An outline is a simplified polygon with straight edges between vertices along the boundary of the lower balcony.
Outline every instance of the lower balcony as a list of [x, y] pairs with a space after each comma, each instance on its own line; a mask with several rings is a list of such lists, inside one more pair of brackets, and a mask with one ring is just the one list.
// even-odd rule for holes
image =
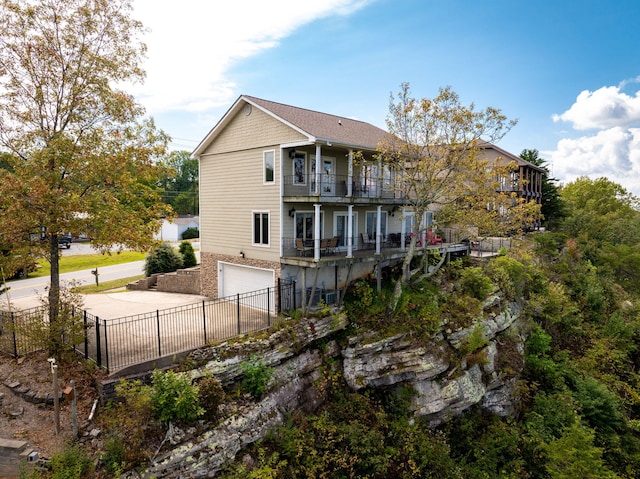
[[[318, 240], [298, 238], [283, 238], [283, 260], [300, 261], [306, 262], [315, 260], [316, 245], [318, 247], [321, 261], [334, 260], [349, 258], [360, 258], [373, 257], [378, 254], [386, 256], [402, 257], [407, 250], [411, 239], [411, 234], [392, 233], [376, 238], [371, 238], [364, 234], [359, 235], [359, 237], [350, 239], [341, 237], [322, 238]], [[426, 234], [415, 243], [418, 250], [431, 249], [438, 249], [442, 251], [446, 248], [450, 250], [467, 252], [469, 244], [459, 244], [445, 243], [443, 239], [434, 234], [428, 235]], [[349, 251], [348, 244], [352, 245], [351, 256], [348, 256]]]

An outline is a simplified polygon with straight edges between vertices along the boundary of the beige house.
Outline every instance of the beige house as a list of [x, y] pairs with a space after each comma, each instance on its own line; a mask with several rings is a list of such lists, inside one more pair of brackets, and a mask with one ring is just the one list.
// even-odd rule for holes
[[513, 171], [510, 178], [504, 178], [502, 184], [502, 189], [517, 192], [518, 196], [530, 201], [534, 201], [539, 204], [542, 202], [542, 181], [544, 173], [544, 169], [533, 164], [493, 144], [484, 141], [480, 143], [480, 155], [490, 161], [502, 161], [513, 162], [517, 165], [517, 169]]
[[[368, 123], [273, 102], [249, 96], [240, 96], [193, 152], [200, 161], [200, 188], [201, 274], [203, 294], [213, 297], [224, 297], [274, 286], [279, 279], [296, 281], [299, 301], [324, 299], [328, 303], [339, 300], [345, 286], [354, 279], [372, 275], [379, 276], [384, 267], [396, 265], [404, 258], [407, 244], [418, 223], [428, 230], [433, 216], [429, 213], [418, 222], [395, 189], [393, 172], [373, 159], [376, 145], [387, 132]], [[422, 247], [443, 248], [442, 239], [424, 236], [420, 240]], [[452, 254], [468, 254], [468, 244], [454, 244], [443, 238]]]

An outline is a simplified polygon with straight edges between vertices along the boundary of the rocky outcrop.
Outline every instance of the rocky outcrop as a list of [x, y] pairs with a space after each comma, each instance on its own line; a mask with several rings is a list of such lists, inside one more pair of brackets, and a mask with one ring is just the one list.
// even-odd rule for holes
[[[478, 404], [500, 415], [510, 415], [514, 412], [513, 395], [513, 378], [497, 366], [497, 361], [500, 357], [497, 335], [511, 329], [520, 316], [521, 308], [516, 302], [509, 303], [501, 310], [498, 296], [491, 298], [484, 303], [483, 309], [488, 312], [486, 317], [478, 318], [470, 326], [454, 331], [446, 330], [434, 336], [427, 345], [418, 343], [406, 334], [401, 334], [375, 341], [368, 341], [366, 335], [350, 338], [348, 346], [342, 351], [345, 378], [350, 387], [356, 390], [366, 387], [382, 387], [403, 384], [412, 386], [416, 393], [413, 400], [413, 407], [416, 415], [425, 417], [434, 426], [474, 405]], [[477, 330], [481, 331], [484, 346], [477, 350], [469, 350], [468, 339]], [[521, 353], [523, 349], [523, 341], [517, 329], [513, 328], [507, 340]]]
[[335, 341], [316, 342], [346, 328], [347, 322], [344, 313], [335, 316], [302, 321], [291, 327], [284, 327], [267, 338], [222, 344], [211, 348], [205, 348], [194, 353], [192, 359], [205, 364], [190, 373], [193, 379], [213, 374], [224, 384], [231, 384], [242, 377], [242, 363], [250, 358], [259, 358], [263, 365], [273, 368], [273, 374], [269, 383], [269, 392], [261, 401], [240, 405], [237, 411], [219, 425], [194, 440], [181, 445], [155, 460], [148, 468], [143, 477], [197, 478], [214, 476], [224, 463], [232, 459], [245, 446], [263, 438], [269, 430], [282, 423], [286, 413], [296, 410], [312, 411], [323, 401], [322, 391], [316, 387], [321, 375], [321, 370], [326, 359], [339, 357], [340, 351]]
[[335, 368], [341, 368], [348, 385], [355, 391], [365, 388], [385, 388], [407, 385], [414, 389], [413, 408], [416, 415], [424, 417], [430, 424], [437, 425], [476, 404], [500, 415], [512, 415], [515, 409], [514, 392], [522, 362], [524, 343], [518, 327], [521, 308], [516, 302], [503, 306], [496, 295], [484, 303], [484, 315], [467, 327], [454, 330], [448, 324], [430, 340], [417, 339], [407, 333], [380, 339], [366, 333], [342, 339], [340, 347], [333, 336], [348, 327], [344, 314], [302, 320], [263, 338], [241, 339], [197, 351], [191, 355], [191, 360], [202, 365], [189, 372], [194, 379], [213, 374], [224, 384], [230, 385], [241, 380], [243, 372], [242, 364], [251, 358], [258, 358], [264, 365], [274, 368], [267, 395], [258, 402], [246, 402], [218, 426], [181, 445], [152, 462], [143, 477], [197, 478], [215, 476], [225, 462], [232, 460], [242, 448], [264, 437], [268, 430], [282, 423], [287, 412], [300, 409], [311, 411], [322, 403], [322, 371], [329, 363]]
[[269, 430], [283, 423], [286, 412], [301, 409], [313, 410], [320, 402], [319, 393], [313, 384], [318, 381], [323, 358], [317, 349], [302, 353], [278, 368], [273, 382], [279, 386], [259, 402], [240, 407], [237, 412], [215, 428], [208, 431], [193, 441], [183, 444], [156, 460], [147, 470], [143, 478], [158, 478], [162, 477], [183, 478], [213, 477], [227, 461], [231, 461], [242, 448], [265, 437]]

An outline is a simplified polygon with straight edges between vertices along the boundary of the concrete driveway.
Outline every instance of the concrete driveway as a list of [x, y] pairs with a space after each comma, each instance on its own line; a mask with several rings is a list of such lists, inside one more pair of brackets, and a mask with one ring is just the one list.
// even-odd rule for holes
[[[204, 296], [153, 291], [117, 291], [119, 292], [85, 295], [81, 295], [83, 303], [83, 308], [93, 315], [98, 316], [102, 319], [110, 319], [136, 315], [199, 302], [208, 298]], [[10, 302], [12, 310], [23, 310], [42, 305], [38, 296], [30, 296], [13, 300]], [[0, 301], [0, 309], [9, 310], [9, 305], [5, 296]]]

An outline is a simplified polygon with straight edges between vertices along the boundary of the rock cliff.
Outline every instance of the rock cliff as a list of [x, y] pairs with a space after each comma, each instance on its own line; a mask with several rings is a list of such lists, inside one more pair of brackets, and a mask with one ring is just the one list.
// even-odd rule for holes
[[189, 372], [194, 379], [212, 374], [227, 386], [242, 379], [242, 363], [250, 358], [260, 358], [263, 364], [275, 369], [267, 393], [258, 403], [246, 401], [216, 427], [189, 441], [179, 445], [150, 464], [143, 477], [193, 478], [212, 477], [244, 447], [264, 437], [268, 430], [282, 423], [287, 412], [295, 410], [313, 411], [324, 399], [321, 379], [329, 368], [342, 373], [348, 385], [353, 389], [411, 386], [415, 392], [412, 405], [415, 414], [424, 418], [432, 425], [437, 425], [476, 404], [500, 415], [512, 415], [516, 406], [513, 392], [523, 361], [524, 340], [519, 328], [521, 308], [517, 303], [502, 304], [499, 297], [492, 297], [483, 304], [483, 315], [467, 327], [454, 329], [446, 324], [438, 334], [428, 340], [414, 338], [408, 333], [383, 338], [364, 333], [344, 338], [348, 322], [343, 312], [321, 318], [306, 319], [284, 327], [267, 337], [223, 344], [194, 352], [190, 358], [202, 366]]

